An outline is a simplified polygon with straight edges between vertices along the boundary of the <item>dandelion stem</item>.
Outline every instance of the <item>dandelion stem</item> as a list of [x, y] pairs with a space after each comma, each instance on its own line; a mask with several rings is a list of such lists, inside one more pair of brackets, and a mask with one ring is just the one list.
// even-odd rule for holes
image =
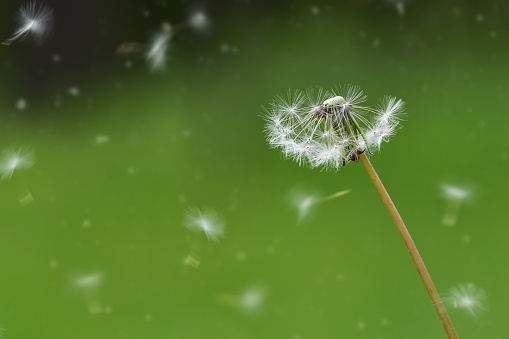
[[402, 219], [384, 186], [364, 152], [359, 155], [369, 175], [391, 215], [400, 233], [422, 279], [435, 308], [442, 323], [449, 339], [456, 339], [458, 338], [457, 334], [437, 291], [432, 280], [420, 255]]

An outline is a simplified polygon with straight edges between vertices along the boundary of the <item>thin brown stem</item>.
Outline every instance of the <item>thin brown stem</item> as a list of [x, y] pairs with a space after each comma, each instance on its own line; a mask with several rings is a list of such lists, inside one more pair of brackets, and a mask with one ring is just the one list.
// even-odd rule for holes
[[441, 321], [444, 327], [446, 333], [449, 339], [458, 339], [457, 334], [431, 278], [419, 253], [402, 219], [390, 197], [366, 155], [362, 152], [359, 156], [363, 163], [369, 175], [391, 215], [400, 233], [411, 256], [431, 299]]

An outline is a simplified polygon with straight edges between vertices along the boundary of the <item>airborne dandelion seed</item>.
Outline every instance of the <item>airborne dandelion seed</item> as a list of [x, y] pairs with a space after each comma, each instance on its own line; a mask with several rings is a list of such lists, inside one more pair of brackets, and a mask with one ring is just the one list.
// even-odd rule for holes
[[467, 201], [471, 196], [471, 190], [451, 185], [446, 184], [442, 184], [441, 187], [442, 195], [446, 200], [446, 209], [444, 215], [442, 219], [442, 224], [448, 226], [453, 226], [456, 224], [459, 212], [461, 205]]
[[445, 300], [450, 303], [455, 308], [459, 308], [464, 310], [473, 316], [477, 316], [481, 314], [485, 309], [486, 292], [482, 289], [477, 286], [473, 283], [467, 283], [465, 284], [461, 284], [451, 289], [450, 297]]
[[3, 45], [10, 45], [15, 41], [27, 35], [31, 35], [37, 44], [42, 44], [52, 30], [54, 18], [53, 17], [53, 10], [45, 5], [36, 1], [32, 1], [24, 6], [21, 6], [18, 13], [18, 28], [12, 37], [2, 42]]
[[21, 146], [16, 148], [12, 147], [6, 148], [3, 152], [0, 159], [0, 173], [2, 174], [1, 179], [8, 179], [12, 177], [13, 173], [17, 170], [25, 170], [30, 168], [34, 165], [35, 161], [35, 157], [33, 151], [29, 148], [25, 146]]
[[218, 237], [219, 238], [224, 236], [224, 223], [217, 213], [213, 210], [207, 209], [202, 210], [197, 208], [193, 208], [188, 211], [185, 217], [185, 225], [189, 230], [197, 232], [204, 232], [208, 239], [214, 241], [218, 241]]

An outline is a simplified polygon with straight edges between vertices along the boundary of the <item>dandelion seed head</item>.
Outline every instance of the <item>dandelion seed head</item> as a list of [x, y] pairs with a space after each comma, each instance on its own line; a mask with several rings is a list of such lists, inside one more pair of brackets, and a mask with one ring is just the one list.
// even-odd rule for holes
[[468, 313], [473, 316], [477, 316], [481, 314], [485, 309], [486, 292], [474, 284], [470, 282], [471, 283], [461, 284], [451, 289], [450, 296], [445, 300], [449, 303], [455, 308], [459, 308], [462, 309]]
[[281, 148], [285, 156], [294, 160], [301, 164], [328, 169], [337, 169], [349, 162], [358, 161], [358, 155], [371, 149], [380, 149], [382, 143], [388, 141], [390, 137], [394, 135], [404, 108], [404, 102], [393, 97], [385, 97], [378, 105], [376, 109], [358, 105], [367, 99], [359, 87], [347, 86], [326, 91], [319, 89], [309, 89], [304, 93], [298, 90], [294, 91], [289, 91], [287, 97], [277, 95], [266, 110], [267, 125], [265, 129], [268, 141], [271, 147]]
[[28, 169], [34, 165], [35, 161], [35, 157], [33, 152], [29, 147], [21, 146], [16, 148], [12, 147], [6, 148], [2, 153], [0, 160], [0, 173], [2, 174], [1, 179], [8, 179], [12, 177], [14, 171], [19, 170], [24, 170]]
[[202, 209], [194, 208], [189, 210], [186, 214], [184, 223], [187, 228], [192, 231], [199, 232], [204, 232], [208, 239], [214, 241], [218, 241], [218, 237], [219, 238], [224, 236], [224, 223], [217, 213], [215, 211], [208, 209]]

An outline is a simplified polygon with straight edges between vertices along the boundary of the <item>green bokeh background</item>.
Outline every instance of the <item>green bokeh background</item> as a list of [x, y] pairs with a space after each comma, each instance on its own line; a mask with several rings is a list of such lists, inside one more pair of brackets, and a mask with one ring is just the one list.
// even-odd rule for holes
[[[441, 324], [393, 222], [361, 164], [352, 164], [335, 173], [300, 167], [266, 144], [261, 107], [290, 88], [357, 84], [368, 94], [368, 105], [387, 93], [404, 99], [408, 107], [403, 129], [371, 159], [405, 221], [443, 298], [458, 284], [472, 282], [486, 291], [485, 310], [477, 318], [449, 306], [449, 312], [460, 338], [509, 338], [507, 225], [508, 153], [503, 144], [507, 126], [508, 60], [507, 4], [486, 1], [409, 1], [404, 2], [405, 14], [398, 13], [394, 2], [366, 1], [324, 2], [237, 2], [91, 1], [78, 11], [63, 1], [47, 2], [54, 8], [57, 22], [54, 36], [40, 48], [26, 41], [1, 48], [0, 145], [31, 145], [37, 157], [36, 166], [1, 183], [2, 225], [0, 239], [0, 322], [4, 338], [155, 338], [327, 338], [416, 339], [445, 338]], [[166, 20], [177, 23], [197, 8], [206, 11], [212, 24], [206, 32], [185, 31], [173, 38], [166, 71], [151, 73], [143, 59], [129, 58], [130, 68], [113, 51], [124, 41], [143, 41]], [[198, 238], [183, 226], [186, 211], [193, 206], [213, 208], [226, 220], [226, 235], [217, 244]], [[348, 195], [320, 204], [311, 218], [297, 224], [297, 211], [291, 207], [289, 194], [297, 188], [324, 195], [350, 188]], [[472, 188], [472, 198], [462, 206], [455, 227], [441, 225], [446, 204], [439, 187], [444, 183]], [[90, 274], [101, 274], [101, 283], [96, 292], [104, 311], [94, 314], [89, 311], [85, 294], [75, 281]], [[251, 290], [263, 292], [260, 306], [252, 311], [223, 304], [220, 295], [240, 295]], [[7, 38], [14, 28], [14, 13], [20, 2], [3, 3], [1, 33]], [[16, 187], [27, 182], [35, 199], [28, 206], [19, 205]], [[182, 263], [198, 240], [202, 262], [198, 270]], [[27, 108], [20, 111], [15, 106], [20, 97], [27, 101]], [[74, 85], [81, 91], [77, 98], [66, 93]], [[236, 47], [239, 52], [223, 52], [225, 45]], [[51, 60], [55, 53], [62, 57], [58, 64]], [[97, 143], [103, 135], [110, 141]]]

